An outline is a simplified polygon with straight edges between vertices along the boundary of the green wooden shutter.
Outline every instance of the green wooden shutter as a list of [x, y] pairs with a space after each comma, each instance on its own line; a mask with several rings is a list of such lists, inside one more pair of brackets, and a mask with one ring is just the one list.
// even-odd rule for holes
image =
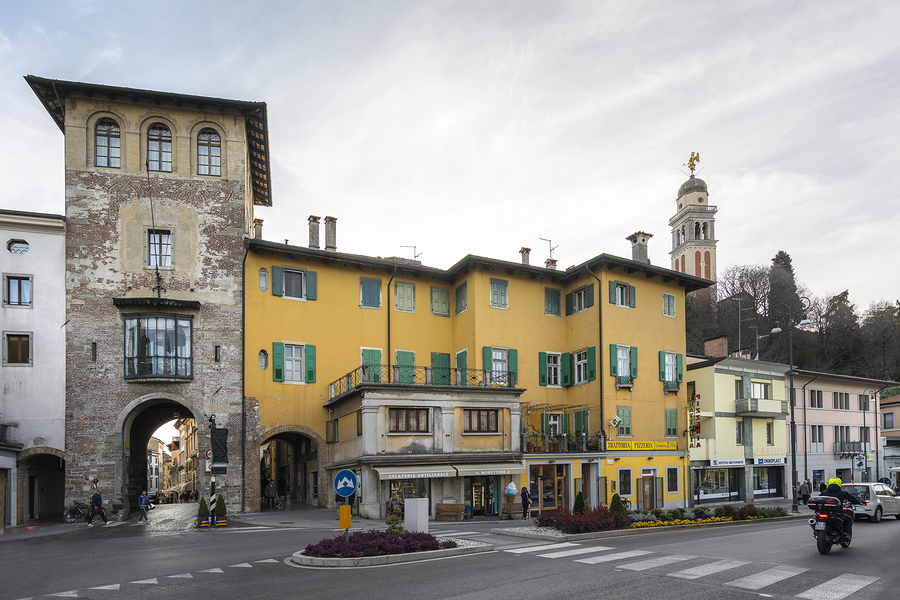
[[306, 347], [306, 383], [316, 383], [316, 345], [306, 344], [305, 349]]
[[314, 271], [307, 271], [306, 276], [307, 276], [306, 289], [306, 300], [317, 300], [317, 273]]
[[460, 372], [460, 380], [459, 384], [463, 386], [468, 386], [467, 359], [467, 351], [462, 351], [456, 354], [456, 367]]
[[616, 304], [616, 283], [613, 281], [609, 281], [609, 302], [612, 304]]
[[284, 382], [284, 344], [279, 342], [274, 342], [273, 344], [272, 357], [273, 381], [278, 382]]
[[539, 352], [539, 385], [546, 386], [548, 382], [547, 379], [547, 352]]
[[632, 379], [636, 379], [638, 376], [638, 368], [637, 347], [631, 347], [631, 375]]
[[517, 349], [508, 349], [508, 368], [510, 372], [511, 381], [509, 382], [512, 386], [517, 384], [517, 373], [518, 369], [517, 360]]
[[585, 428], [586, 428], [584, 416], [584, 411], [577, 411], [574, 415], [574, 433], [584, 433]]
[[541, 433], [546, 436], [549, 432], [549, 413], [542, 413], [541, 418]]
[[592, 346], [588, 348], [588, 362], [587, 366], [588, 370], [588, 381], [596, 380], [596, 347]]
[[636, 291], [634, 286], [630, 285], [628, 286], [629, 298], [629, 305], [632, 309], [636, 307]]
[[586, 287], [586, 307], [592, 307], [594, 304], [594, 284], [592, 283]]
[[573, 313], [573, 293], [568, 293], [565, 298], [566, 306], [566, 315], [568, 316]]
[[283, 296], [283, 268], [279, 266], [272, 265], [272, 294], [276, 296]]
[[[492, 372], [492, 346], [483, 346], [483, 368], [485, 371]], [[489, 375], [491, 377], [489, 381], [492, 381], [493, 377]]]
[[398, 350], [396, 353], [396, 358], [399, 372], [398, 375], [399, 379], [398, 383], [405, 384], [411, 384], [415, 382], [415, 352], [403, 351]]
[[659, 351], [659, 381], [666, 381], [666, 351]]
[[569, 432], [569, 421], [570, 415], [566, 413], [562, 414], [560, 419], [561, 423], [561, 433], [568, 434]]
[[370, 366], [370, 382], [379, 383], [381, 382], [381, 349], [362, 349], [362, 364]]
[[683, 382], [683, 355], [679, 353], [676, 355], [676, 359], [677, 381], [679, 382]]
[[572, 386], [572, 357], [571, 353], [563, 353], [561, 356], [560, 374], [561, 384], [563, 386]]
[[614, 377], [618, 376], [618, 344], [610, 344], [609, 348], [610, 352], [610, 375]]
[[450, 367], [450, 358], [449, 354], [437, 353], [432, 353], [433, 383], [436, 385], [449, 385], [450, 383], [449, 371]]

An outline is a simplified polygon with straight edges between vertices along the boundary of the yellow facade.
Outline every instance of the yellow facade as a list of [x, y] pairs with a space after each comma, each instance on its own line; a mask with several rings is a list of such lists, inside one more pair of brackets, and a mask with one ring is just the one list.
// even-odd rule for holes
[[[682, 359], [685, 352], [684, 293], [705, 287], [710, 282], [639, 262], [603, 255], [565, 271], [468, 256], [446, 271], [414, 264], [250, 240], [246, 264], [246, 395], [258, 400], [261, 431], [297, 431], [319, 443], [316, 468], [323, 482], [331, 467], [349, 462], [354, 454], [390, 455], [408, 450], [430, 459], [435, 452], [450, 454], [506, 453], [525, 465], [525, 474], [512, 476], [518, 487], [538, 485], [530, 472], [552, 471], [558, 506], [571, 506], [577, 491], [584, 491], [588, 503], [608, 502], [613, 492], [623, 491], [633, 504], [652, 502], [652, 507], [684, 505], [687, 459], [685, 386], [665, 391], [660, 372], [660, 350]], [[362, 429], [373, 423], [382, 428], [391, 399], [385, 400], [367, 423], [358, 400], [328, 404], [343, 388], [345, 376], [370, 377], [360, 366], [378, 350], [382, 365], [399, 365], [413, 353], [415, 368], [436, 366], [445, 354], [451, 370], [464, 368], [490, 385], [502, 380], [497, 362], [516, 374], [508, 387], [520, 396], [517, 408], [500, 408], [496, 434], [462, 435], [464, 413], [451, 391], [415, 388], [394, 396], [403, 406], [419, 403], [447, 415], [445, 441], [414, 436], [383, 436], [366, 445]], [[314, 348], [314, 373], [306, 369], [302, 383], [273, 380], [273, 343]], [[315, 299], [273, 295], [273, 275], [278, 269], [300, 273], [308, 285], [312, 271]], [[611, 343], [636, 351], [636, 377], [618, 390], [611, 367]], [[569, 381], [551, 385], [546, 355], [567, 361]], [[630, 433], [609, 424], [621, 409], [631, 410]], [[558, 291], [558, 314], [548, 314], [547, 289]], [[363, 297], [373, 281], [380, 291], [380, 307]], [[635, 302], [615, 299], [617, 282]], [[458, 302], [459, 287], [465, 286], [465, 302]], [[445, 501], [457, 493], [443, 486]], [[340, 443], [325, 443], [332, 434]], [[672, 412], [667, 430], [666, 409]], [[448, 314], [440, 314], [445, 300]]]

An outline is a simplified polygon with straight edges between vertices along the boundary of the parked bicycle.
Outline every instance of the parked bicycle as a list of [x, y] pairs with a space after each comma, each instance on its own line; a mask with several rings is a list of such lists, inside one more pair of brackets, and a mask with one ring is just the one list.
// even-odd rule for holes
[[86, 521], [90, 513], [91, 507], [76, 500], [74, 503], [75, 506], [67, 510], [64, 515], [64, 519], [66, 523], [75, 523], [82, 520]]

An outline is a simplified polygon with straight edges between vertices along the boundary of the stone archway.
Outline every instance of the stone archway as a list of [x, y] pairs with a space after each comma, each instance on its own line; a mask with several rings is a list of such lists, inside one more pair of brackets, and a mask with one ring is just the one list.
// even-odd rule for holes
[[16, 453], [16, 484], [15, 495], [16, 523], [23, 523], [33, 520], [61, 516], [65, 510], [65, 479], [66, 465], [69, 455], [64, 451], [53, 447], [37, 446]]
[[[267, 430], [258, 436], [258, 445], [261, 450], [265, 447], [266, 457], [261, 451], [259, 460], [247, 462], [256, 470], [255, 478], [251, 479], [250, 468], [248, 468], [248, 476], [247, 497], [250, 510], [262, 505], [263, 476], [271, 477], [277, 483], [284, 478], [283, 482], [287, 487], [286, 496], [293, 501], [312, 503], [321, 507], [328, 506], [330, 489], [322, 466], [330, 463], [328, 446], [322, 436], [313, 430], [304, 426], [284, 425]], [[270, 463], [268, 472], [262, 473], [261, 462]], [[248, 482], [261, 481], [256, 486]]]

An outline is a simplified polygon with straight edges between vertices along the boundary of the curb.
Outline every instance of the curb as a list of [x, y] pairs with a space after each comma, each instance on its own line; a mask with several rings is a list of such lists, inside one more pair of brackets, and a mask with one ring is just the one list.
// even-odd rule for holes
[[507, 536], [554, 542], [567, 542], [644, 534], [693, 529], [698, 529], [714, 527], [739, 526], [749, 526], [759, 523], [773, 523], [808, 518], [801, 515], [796, 516], [776, 517], [761, 519], [753, 519], [734, 521], [727, 521], [712, 523], [704, 523], [681, 525], [649, 527], [634, 529], [624, 529], [589, 533], [556, 535], [521, 532], [504, 529], [490, 529], [491, 533]]
[[352, 567], [368, 567], [444, 558], [493, 551], [494, 546], [489, 544], [478, 546], [471, 546], [438, 550], [413, 553], [351, 558], [326, 558], [305, 556], [302, 551], [294, 552], [289, 560], [293, 563], [305, 567], [329, 568]]

